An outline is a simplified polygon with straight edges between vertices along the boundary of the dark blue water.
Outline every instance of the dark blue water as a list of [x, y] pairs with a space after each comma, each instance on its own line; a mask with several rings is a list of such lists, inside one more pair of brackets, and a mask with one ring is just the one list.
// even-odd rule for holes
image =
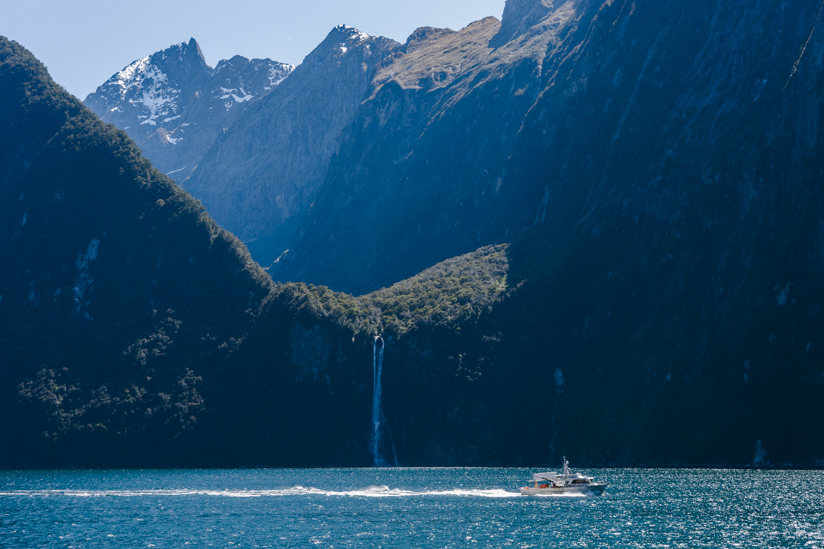
[[325, 470], [196, 470], [0, 472], [0, 546], [25, 548], [46, 547], [86, 548], [111, 547], [424, 547], [428, 548], [535, 547], [753, 548], [758, 547], [824, 548], [824, 471], [650, 470], [580, 470], [610, 483], [604, 496], [524, 497], [517, 492], [534, 471], [513, 469], [331, 469]]

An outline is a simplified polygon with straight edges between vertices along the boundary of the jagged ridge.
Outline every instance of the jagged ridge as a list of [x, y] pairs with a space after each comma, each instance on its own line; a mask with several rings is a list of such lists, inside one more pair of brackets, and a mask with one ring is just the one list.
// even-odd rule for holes
[[104, 120], [126, 131], [160, 170], [181, 180], [189, 174], [218, 134], [228, 127], [250, 102], [270, 92], [290, 74], [295, 66], [266, 59], [249, 59], [239, 56], [220, 61], [214, 69], [207, 64], [196, 41], [193, 37], [188, 43], [184, 42], [133, 62], [114, 75], [85, 99], [85, 104]]

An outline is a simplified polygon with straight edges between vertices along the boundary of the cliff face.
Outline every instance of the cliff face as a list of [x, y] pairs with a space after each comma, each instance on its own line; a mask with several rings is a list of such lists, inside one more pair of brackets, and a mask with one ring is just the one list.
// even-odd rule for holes
[[[395, 454], [400, 465], [474, 463], [462, 457], [467, 446], [478, 446], [471, 430], [454, 429], [450, 419], [466, 413], [462, 406], [478, 394], [456, 393], [455, 358], [446, 359], [460, 336], [462, 327], [475, 334], [473, 326], [508, 292], [506, 277], [509, 264], [505, 246], [488, 247], [442, 263], [392, 287], [358, 298], [303, 284], [278, 285], [257, 312], [253, 323], [210, 387], [216, 392], [207, 394], [214, 410], [203, 430], [204, 439], [216, 444], [210, 455], [232, 457], [223, 463], [292, 466], [370, 466], [378, 462], [393, 464]], [[372, 453], [374, 387], [380, 351], [384, 344], [379, 422], [382, 439], [377, 458]], [[443, 459], [435, 448], [456, 448], [451, 462]], [[490, 463], [496, 458], [488, 453], [475, 455], [475, 463]], [[209, 433], [221, 433], [222, 441]]]
[[104, 121], [126, 131], [159, 170], [179, 180], [186, 178], [212, 143], [252, 101], [270, 92], [292, 72], [294, 66], [265, 59], [249, 59], [239, 56], [220, 61], [214, 69], [207, 64], [196, 41], [192, 38], [188, 43], [181, 43], [133, 62], [113, 76], [85, 99], [84, 103]]
[[43, 66], [18, 44], [0, 38], [0, 128], [0, 220], [0, 430], [0, 466], [9, 467], [107, 466], [371, 465], [369, 450], [373, 337], [384, 326], [395, 339], [421, 323], [454, 328], [473, 319], [502, 292], [505, 267], [501, 249], [492, 248], [434, 267], [412, 280], [363, 299], [304, 285], [273, 285], [236, 238], [216, 226], [192, 198], [153, 168], [125, 133], [103, 123], [50, 79]]
[[[475, 337], [431, 334], [425, 339], [431, 354], [485, 374], [453, 393], [462, 399], [478, 386], [474, 407], [484, 406], [487, 422], [472, 407], [442, 408], [440, 425], [468, 429], [464, 445], [433, 440], [431, 455], [462, 464], [475, 452], [531, 462], [562, 447], [607, 463], [752, 463], [763, 449], [771, 463], [815, 464], [822, 451], [798, 426], [822, 426], [821, 314], [822, 162], [820, 111], [824, 53], [819, 4], [672, 2], [569, 2], [503, 45], [494, 21], [480, 22], [456, 34], [425, 29], [375, 75], [371, 92], [350, 126], [302, 231], [272, 274], [279, 279], [302, 279], [358, 294], [394, 282], [440, 259], [495, 240], [514, 243], [509, 283], [526, 282], [511, 299], [494, 309]], [[428, 38], [439, 46], [430, 65], [417, 58]], [[531, 445], [530, 433], [549, 428], [552, 433]], [[466, 75], [449, 71], [464, 59], [471, 69]], [[531, 39], [542, 41], [534, 57], [525, 56]], [[516, 395], [521, 407], [515, 417], [505, 410]], [[399, 369], [422, 364], [413, 351]], [[469, 440], [491, 440], [486, 452]], [[456, 39], [467, 47], [449, 49]], [[503, 55], [508, 46], [520, 53]]]
[[[557, 425], [586, 420], [596, 438], [613, 439], [612, 455], [618, 452], [627, 460], [712, 460], [716, 445], [727, 446], [732, 457], [755, 459], [757, 444], [774, 463], [814, 462], [817, 451], [794, 425], [821, 423], [821, 370], [815, 354], [821, 326], [819, 276], [821, 200], [820, 90], [823, 76], [819, 6], [763, 2], [745, 9], [730, 2], [603, 4], [587, 30], [585, 47], [556, 68], [561, 79], [537, 101], [518, 139], [524, 155], [535, 160], [508, 163], [517, 179], [544, 183], [511, 199], [525, 225], [536, 225], [519, 241], [538, 263], [555, 265], [541, 284], [526, 292], [546, 313], [539, 317], [510, 310], [525, 331], [548, 342], [547, 371], [557, 364], [565, 373], [566, 413], [552, 413]], [[622, 391], [604, 392], [598, 413], [574, 400], [583, 398], [593, 379]], [[654, 439], [664, 442], [657, 452], [648, 451]], [[544, 328], [527, 329], [528, 322], [541, 322]], [[579, 433], [581, 447], [590, 443]]]
[[[414, 33], [403, 48], [375, 72], [370, 89], [354, 120], [342, 133], [340, 149], [330, 165], [323, 187], [297, 236], [283, 246], [291, 249], [271, 271], [277, 279], [321, 282], [337, 290], [362, 293], [407, 277], [438, 261], [471, 250], [524, 228], [511, 220], [513, 212], [500, 207], [505, 193], [506, 161], [514, 155], [515, 138], [546, 82], [544, 62], [548, 50], [560, 57], [574, 46], [573, 30], [582, 16], [567, 3], [527, 31], [496, 47], [504, 29], [498, 20], [489, 17], [458, 32], [425, 28]], [[526, 183], [519, 181], [516, 192], [522, 192]]]
[[363, 97], [373, 69], [398, 46], [395, 42], [379, 37], [370, 37], [350, 27], [339, 26], [312, 52], [287, 80], [262, 100], [253, 105], [235, 124], [217, 139], [191, 177], [183, 183], [186, 189], [201, 200], [215, 219], [223, 226], [249, 243], [257, 260], [265, 266], [275, 260], [281, 252], [278, 243], [284, 240], [284, 234], [294, 227], [316, 195], [337, 145], [339, 132], [351, 119]]
[[[388, 285], [358, 298], [307, 284], [273, 285], [232, 237], [216, 228], [188, 196], [147, 165], [123, 134], [107, 128], [55, 86], [28, 53], [6, 41], [0, 72], [0, 187], [0, 311], [0, 411], [0, 437], [21, 443], [0, 446], [0, 464], [370, 465], [374, 336], [384, 340], [382, 426], [404, 465], [527, 465], [557, 461], [562, 450], [583, 465], [731, 465], [822, 466], [824, 443], [810, 434], [824, 427], [823, 319], [824, 207], [821, 200], [824, 43], [818, 5], [651, 0], [644, 2], [510, 3], [502, 23], [487, 18], [459, 32], [423, 28], [376, 68], [364, 101], [342, 133], [321, 190], [275, 271], [360, 292]], [[422, 269], [493, 240], [499, 244]]]
[[307, 280], [358, 294], [404, 278], [437, 261], [487, 243], [511, 239], [535, 224], [548, 223], [565, 239], [580, 221], [615, 214], [616, 203], [624, 212], [649, 210], [641, 201], [639, 187], [655, 185], [642, 194], [664, 216], [681, 211], [677, 200], [686, 179], [747, 181], [756, 186], [740, 206], [746, 209], [783, 200], [773, 184], [779, 168], [764, 163], [762, 146], [782, 134], [785, 166], [799, 163], [789, 157], [816, 143], [818, 94], [791, 87], [805, 85], [800, 71], [817, 72], [817, 6], [787, 9], [768, 1], [745, 13], [724, 4], [567, 2], [527, 29], [522, 26], [548, 5], [535, 1], [531, 10], [516, 2], [504, 13], [525, 19], [479, 22], [456, 34], [427, 31], [412, 37], [409, 45], [376, 73], [370, 93], [345, 133], [320, 194], [296, 238], [283, 245], [290, 250], [272, 271], [275, 278]]

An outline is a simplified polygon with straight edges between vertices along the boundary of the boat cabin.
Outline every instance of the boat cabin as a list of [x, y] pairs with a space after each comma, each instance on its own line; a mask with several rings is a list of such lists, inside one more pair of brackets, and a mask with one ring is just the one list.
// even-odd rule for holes
[[565, 476], [560, 476], [554, 472], [545, 472], [533, 474], [533, 488], [539, 488], [562, 487], [565, 485], [586, 485], [592, 483], [592, 477], [588, 477], [580, 474], [571, 473]]

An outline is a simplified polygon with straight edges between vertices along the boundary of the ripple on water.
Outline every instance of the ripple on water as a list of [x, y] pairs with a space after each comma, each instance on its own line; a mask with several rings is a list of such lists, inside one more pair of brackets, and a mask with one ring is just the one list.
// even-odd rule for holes
[[384, 546], [449, 547], [650, 547], [654, 548], [781, 547], [824, 548], [824, 473], [817, 471], [661, 470], [589, 470], [590, 474], [611, 483], [603, 497], [522, 497], [517, 491], [533, 471], [518, 469], [332, 469], [324, 470], [239, 470], [0, 472], [0, 539], [3, 546], [124, 547], [214, 546], [235, 547], [371, 547]]

